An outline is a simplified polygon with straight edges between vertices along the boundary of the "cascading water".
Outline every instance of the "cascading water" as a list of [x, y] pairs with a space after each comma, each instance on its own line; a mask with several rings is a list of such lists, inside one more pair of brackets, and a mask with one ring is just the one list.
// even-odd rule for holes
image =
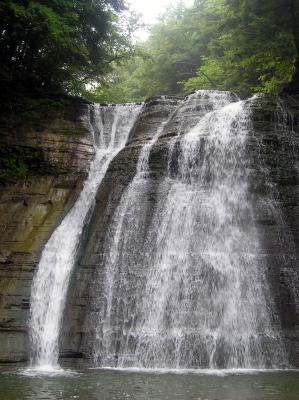
[[[246, 103], [238, 101], [232, 103], [232, 95], [228, 93], [208, 92], [210, 106], [197, 124], [184, 134], [171, 141], [169, 152], [169, 172], [160, 183], [153, 215], [149, 226], [145, 226], [147, 204], [136, 188], [136, 182], [142, 178], [143, 194], [150, 185], [149, 175], [141, 173], [148, 164], [150, 146], [146, 144], [140, 155], [135, 179], [124, 194], [116, 211], [112, 227], [106, 240], [105, 277], [99, 300], [100, 311], [95, 344], [95, 358], [100, 366], [111, 367], [179, 368], [255, 368], [274, 367], [285, 363], [283, 347], [279, 334], [273, 327], [273, 317], [269, 308], [269, 293], [262, 265], [256, 255], [260, 246], [254, 220], [248, 188], [249, 171], [245, 149], [247, 137], [250, 130], [250, 112]], [[178, 157], [175, 167], [170, 166], [175, 145]], [[153, 142], [161, 135], [168, 122], [162, 125]], [[143, 161], [145, 152], [147, 162]]]
[[70, 275], [74, 266], [84, 225], [93, 206], [97, 190], [112, 160], [125, 145], [132, 127], [140, 110], [141, 105], [129, 104], [128, 105], [106, 106], [95, 105], [91, 107], [90, 129], [95, 143], [95, 157], [91, 165], [88, 177], [78, 199], [75, 204], [59, 226], [54, 232], [44, 248], [33, 282], [31, 296], [30, 319], [31, 356], [31, 362], [33, 366], [46, 369], [56, 367], [58, 363], [59, 350], [58, 345], [60, 328]]
[[[135, 248], [138, 252], [138, 246], [134, 247], [134, 242], [137, 243], [137, 237], [142, 235], [141, 230], [146, 227], [147, 210], [142, 209], [143, 200], [147, 192], [148, 161], [151, 149], [158, 139], [174, 110], [174, 106], [169, 105], [166, 110], [167, 118], [162, 123], [153, 136], [142, 148], [138, 160], [136, 174], [133, 180], [123, 195], [120, 203], [117, 209], [109, 240], [106, 246], [107, 255], [105, 280], [102, 289], [101, 297], [105, 296], [105, 313], [102, 308], [100, 316], [101, 326], [96, 328], [96, 341], [105, 353], [105, 359], [109, 359], [111, 356], [109, 349], [111, 340], [111, 333], [114, 334], [110, 327], [115, 322], [110, 318], [114, 316], [112, 311], [114, 290], [113, 286], [117, 278], [119, 262], [126, 268], [128, 260], [124, 259], [127, 255], [126, 248], [130, 248], [130, 257], [136, 257]], [[130, 238], [130, 243], [126, 242], [126, 238], [123, 237], [123, 232], [127, 232], [129, 229], [131, 233]], [[125, 279], [129, 279], [129, 271], [126, 270], [121, 272]]]

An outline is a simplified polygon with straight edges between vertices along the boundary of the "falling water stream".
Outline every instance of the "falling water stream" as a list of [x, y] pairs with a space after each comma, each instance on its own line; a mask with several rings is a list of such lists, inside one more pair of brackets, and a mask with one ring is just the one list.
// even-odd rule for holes
[[[168, 120], [162, 123], [152, 141], [144, 145], [139, 158], [136, 176], [123, 195], [106, 239], [103, 287], [99, 288], [99, 312], [94, 349], [96, 363], [103, 367], [165, 368], [176, 369], [203, 368], [272, 368], [286, 364], [283, 347], [279, 332], [274, 327], [273, 315], [269, 306], [269, 291], [264, 274], [264, 268], [257, 256], [260, 245], [249, 194], [249, 171], [246, 154], [246, 141], [251, 128], [250, 108], [246, 102], [238, 101], [228, 92], [197, 92], [194, 96], [204, 96], [209, 106], [200, 110], [198, 121], [170, 142], [169, 151], [168, 173], [160, 182], [151, 219], [147, 218], [149, 205], [146, 199], [147, 190], [151, 187], [148, 165], [150, 151], [167, 126], [177, 114], [171, 114]], [[177, 150], [176, 167], [171, 168], [174, 146]]]
[[67, 292], [70, 275], [74, 266], [84, 225], [93, 206], [97, 190], [106, 173], [110, 163], [119, 151], [125, 146], [130, 131], [140, 110], [141, 105], [129, 104], [130, 105], [107, 106], [102, 107], [98, 105], [91, 106], [90, 113], [90, 129], [94, 139], [95, 157], [91, 165], [87, 179], [77, 201], [59, 226], [51, 236], [44, 249], [33, 281], [31, 299], [30, 318], [31, 362], [33, 366], [42, 369], [51, 369], [57, 367], [58, 363], [59, 348], [58, 344], [60, 328]]
[[[134, 178], [124, 192], [116, 209], [105, 238], [102, 264], [98, 271], [99, 282], [96, 286], [97, 319], [94, 328], [94, 358], [96, 365], [103, 367], [172, 369], [273, 368], [287, 365], [284, 348], [271, 305], [269, 290], [263, 264], [257, 256], [261, 246], [255, 224], [249, 189], [250, 170], [246, 153], [246, 143], [251, 130], [250, 103], [239, 100], [230, 92], [198, 91], [184, 100], [169, 104], [166, 108], [165, 118], [149, 140], [141, 148]], [[30, 313], [31, 361], [35, 367], [47, 369], [58, 366], [59, 334], [70, 276], [75, 263], [83, 229], [94, 203], [96, 193], [111, 161], [124, 146], [141, 107], [136, 105], [112, 106], [103, 107], [95, 105], [92, 109], [91, 128], [95, 144], [95, 157], [88, 176], [78, 200], [46, 244], [33, 282]], [[150, 158], [152, 150], [175, 125], [177, 134], [168, 140], [166, 169], [160, 178], [153, 178], [150, 169]], [[193, 118], [186, 116], [191, 109]], [[148, 201], [150, 195], [155, 201]]]

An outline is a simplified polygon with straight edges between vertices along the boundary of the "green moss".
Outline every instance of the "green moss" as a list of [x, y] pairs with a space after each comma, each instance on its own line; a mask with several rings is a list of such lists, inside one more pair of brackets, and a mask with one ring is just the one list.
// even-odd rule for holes
[[65, 126], [60, 129], [56, 129], [54, 133], [61, 134], [68, 136], [85, 136], [88, 132], [88, 130], [82, 126], [83, 127], [77, 126], [69, 126], [71, 127]]
[[31, 169], [33, 164], [35, 164], [40, 157], [39, 153], [29, 148], [20, 146], [8, 146], [0, 145], [0, 178], [1, 180], [14, 177], [20, 178], [24, 178], [29, 173]]
[[[3, 106], [0, 111], [0, 129], [12, 129], [21, 132], [32, 130], [38, 132], [42, 132], [50, 129], [53, 133], [69, 135], [84, 135], [87, 130], [83, 127], [77, 126], [78, 108], [83, 104], [88, 104], [83, 99], [65, 96], [50, 97], [30, 97], [19, 94], [19, 96], [3, 102]], [[53, 121], [57, 121], [59, 125], [63, 126], [62, 132], [53, 125]]]
[[49, 98], [37, 98], [37, 99], [25, 97], [22, 102], [19, 106], [20, 108], [20, 116], [22, 120], [29, 120], [33, 122], [38, 121], [42, 119], [46, 119], [50, 117], [55, 113], [57, 117], [57, 112], [60, 114], [65, 105], [65, 101], [62, 99], [53, 100]]
[[70, 180], [66, 180], [64, 181], [63, 181], [55, 185], [55, 188], [64, 189], [73, 189], [75, 186], [75, 182]]

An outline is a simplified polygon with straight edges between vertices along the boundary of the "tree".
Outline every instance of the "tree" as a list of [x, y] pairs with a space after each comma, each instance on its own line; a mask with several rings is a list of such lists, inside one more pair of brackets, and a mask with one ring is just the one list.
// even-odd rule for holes
[[131, 46], [127, 27], [120, 23], [120, 12], [126, 8], [122, 0], [43, 0], [37, 1], [21, 0], [0, 1], [0, 80], [9, 90], [12, 86], [24, 87], [29, 90], [64, 91], [71, 93], [79, 93], [86, 83], [97, 80], [108, 71], [112, 62], [125, 56], [130, 52]]
[[121, 101], [138, 101], [147, 97], [158, 94], [179, 94], [182, 90], [179, 81], [186, 79], [194, 75], [200, 61], [200, 57], [202, 42], [197, 40], [197, 19], [194, 11], [187, 8], [181, 3], [176, 8], [170, 7], [160, 21], [152, 27], [148, 41], [144, 44], [139, 44], [136, 54], [132, 59], [126, 61], [124, 64], [115, 66], [114, 70], [105, 77], [106, 84], [99, 86], [93, 94], [93, 98], [102, 101], [109, 101], [116, 102], [122, 99]]
[[[257, 92], [278, 93], [289, 84], [293, 75], [293, 81], [287, 90], [291, 91], [298, 90], [299, 67], [298, 0], [227, 0], [197, 0], [190, 9], [181, 4], [174, 8], [170, 8], [157, 24], [152, 27], [148, 41], [143, 46], [143, 52], [147, 55], [142, 59], [129, 61], [122, 67], [117, 66], [110, 76], [109, 85], [101, 88], [101, 100], [115, 101], [117, 91], [121, 96], [123, 102], [136, 99], [136, 92], [139, 98], [160, 94], [181, 95], [197, 89], [210, 89], [231, 90], [245, 97]], [[294, 75], [294, 60], [296, 71]]]
[[[217, 88], [235, 91], [245, 97], [254, 92], [278, 92], [288, 83], [291, 78], [295, 53], [294, 40], [290, 27], [290, 11], [283, 0], [266, 0], [261, 3], [259, 0], [206, 0], [203, 12], [211, 12], [215, 15], [214, 7], [218, 4], [223, 3], [223, 10], [219, 16], [218, 23], [218, 35], [209, 41], [208, 52], [202, 57], [202, 64], [197, 72], [197, 76], [183, 83], [186, 91], [197, 87], [208, 88]], [[213, 76], [213, 82], [207, 78]]]

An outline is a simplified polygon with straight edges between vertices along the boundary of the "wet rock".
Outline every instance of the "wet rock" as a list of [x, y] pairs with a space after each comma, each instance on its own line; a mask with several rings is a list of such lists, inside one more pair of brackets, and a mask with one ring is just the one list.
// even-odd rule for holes
[[[0, 146], [13, 154], [17, 145], [17, 154], [34, 154], [34, 161], [31, 157], [26, 177], [11, 176], [4, 180], [0, 190], [0, 346], [0, 362], [22, 361], [27, 360], [29, 355], [28, 340], [28, 322], [30, 303], [30, 293], [32, 278], [39, 260], [42, 249], [49, 237], [74, 202], [80, 191], [87, 174], [89, 163], [93, 156], [93, 147], [85, 124], [82, 119], [88, 111], [85, 105], [80, 108], [76, 105], [76, 111], [68, 110], [68, 115], [63, 119], [44, 121], [42, 129], [36, 131], [32, 128], [14, 131], [1, 128]], [[66, 186], [65, 182], [72, 182]]]
[[[255, 212], [255, 222], [260, 236], [261, 246], [261, 254], [257, 255], [265, 266], [279, 323], [279, 327], [285, 340], [291, 364], [299, 367], [299, 272], [298, 268], [299, 234], [299, 201], [298, 178], [299, 156], [299, 99], [287, 97], [282, 99], [272, 96], [260, 96], [250, 102], [253, 122], [247, 145], [249, 159], [248, 166], [251, 178], [249, 191]], [[167, 108], [170, 104], [174, 105], [183, 100], [170, 97], [161, 97], [148, 100], [130, 136], [130, 142], [112, 163], [97, 195], [97, 202], [90, 224], [85, 233], [84, 243], [81, 250], [81, 257], [76, 267], [72, 280], [67, 303], [61, 340], [61, 355], [80, 354], [85, 358], [92, 357], [93, 325], [93, 319], [98, 311], [93, 298], [95, 277], [103, 266], [101, 262], [104, 250], [103, 245], [104, 239], [122, 194], [134, 177], [139, 152], [143, 144], [151, 138], [159, 126], [167, 117]], [[169, 151], [173, 152], [173, 167], [175, 169], [176, 149], [171, 146], [172, 138], [186, 132], [185, 119], [190, 118], [194, 126], [204, 111], [208, 110], [210, 104], [205, 104], [204, 99], [196, 102], [181, 103], [170, 122], [166, 124], [162, 135], [152, 149], [149, 162], [151, 173], [150, 187], [146, 200], [153, 205], [156, 201], [156, 195], [162, 176], [166, 174]], [[237, 100], [232, 94], [232, 101]]]
[[[19, 179], [6, 183], [0, 189], [0, 227], [2, 234], [0, 238], [0, 361], [19, 361], [28, 359], [28, 339], [27, 326], [31, 281], [42, 249], [53, 230], [59, 223], [73, 203], [81, 188], [92, 154], [92, 147], [87, 136], [59, 134], [59, 123], [55, 121], [56, 133], [50, 127], [42, 133], [32, 131], [25, 133], [22, 139], [9, 133], [1, 136], [1, 143], [11, 147], [21, 144], [35, 151], [38, 170], [24, 179]], [[255, 212], [255, 220], [261, 244], [259, 258], [265, 266], [278, 319], [278, 323], [287, 344], [287, 349], [292, 365], [299, 367], [299, 144], [299, 98], [287, 96], [279, 99], [274, 96], [259, 96], [250, 102], [252, 113], [252, 128], [246, 145], [249, 157], [248, 166], [251, 175], [249, 193]], [[130, 136], [129, 142], [112, 163], [98, 191], [95, 208], [89, 224], [85, 229], [80, 251], [80, 256], [71, 280], [61, 335], [61, 356], [68, 358], [92, 358], [93, 320], [97, 310], [93, 299], [95, 279], [102, 264], [104, 239], [122, 195], [134, 177], [139, 154], [143, 144], [152, 138], [161, 122], [167, 120], [171, 108], [175, 113], [171, 121], [165, 125], [163, 133], [153, 148], [150, 157], [150, 180], [146, 200], [151, 210], [155, 203], [159, 185], [168, 168], [176, 168], [177, 149], [171, 145], [174, 137], [186, 133], [187, 119], [195, 125], [203, 112], [209, 109], [203, 98], [196, 103], [182, 103], [183, 99], [171, 97], [157, 97], [148, 100]], [[170, 151], [173, 151], [171, 166], [167, 165]], [[232, 94], [232, 101], [237, 99]]]
[[297, 367], [299, 366], [299, 230], [299, 140], [299, 97], [279, 97], [269, 96], [257, 96], [252, 103], [253, 128], [248, 147], [251, 163], [252, 173], [251, 190], [259, 234], [262, 245], [263, 261], [266, 266], [273, 299], [279, 318], [281, 330], [287, 345], [287, 350], [291, 364]]

